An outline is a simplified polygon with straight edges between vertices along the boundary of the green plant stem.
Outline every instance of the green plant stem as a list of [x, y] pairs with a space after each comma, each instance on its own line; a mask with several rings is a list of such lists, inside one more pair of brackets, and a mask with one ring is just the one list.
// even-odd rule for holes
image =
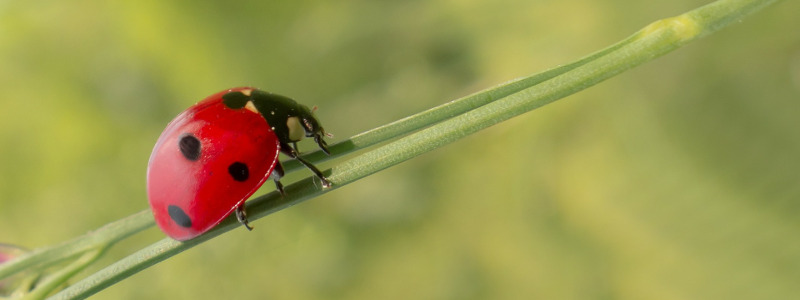
[[36, 250], [5, 263], [0, 266], [0, 278], [4, 278], [30, 268], [44, 268], [60, 262], [68, 258], [77, 256], [86, 252], [107, 247], [129, 236], [148, 228], [154, 224], [151, 215], [146, 210], [120, 220], [110, 223], [88, 234], [63, 243], [55, 246]]
[[548, 78], [543, 81], [525, 79], [514, 82], [509, 86], [500, 87], [505, 91], [517, 87], [516, 83], [530, 80], [536, 83], [531, 87], [523, 89], [508, 96], [449, 119], [436, 125], [364, 154], [336, 166], [329, 179], [336, 187], [346, 184], [457, 140], [495, 124], [552, 102], [596, 84], [617, 74], [663, 55], [692, 41], [716, 31], [725, 26], [738, 21], [743, 17], [777, 1], [778, 0], [721, 0], [696, 9], [682, 15], [657, 21], [647, 26], [630, 37], [612, 46], [569, 65], [564, 68], [565, 72], [560, 68], [549, 74], [554, 76], [533, 76], [532, 78]]
[[[682, 21], [680, 16], [657, 21], [635, 34], [617, 43], [571, 63], [529, 76], [513, 80], [438, 106], [416, 114], [364, 132], [330, 146], [331, 155], [329, 156], [318, 150], [304, 154], [303, 158], [313, 162], [320, 162], [335, 158], [348, 153], [384, 142], [391, 139], [420, 129], [461, 114], [565, 73], [623, 47], [636, 40], [650, 28], [661, 27], [658, 23], [663, 22]], [[674, 44], [676, 48], [695, 39], [712, 33], [723, 27], [739, 20], [747, 15], [773, 3], [778, 0], [754, 1], [717, 1], [682, 15], [689, 21], [687, 25], [696, 26], [699, 31], [695, 34], [691, 32], [685, 32], [686, 37], [690, 37]], [[301, 164], [293, 160], [282, 163], [287, 172], [302, 168]], [[654, 58], [674, 49], [674, 48], [655, 54]], [[680, 31], [681, 25], [676, 24], [675, 29]], [[687, 30], [695, 30], [691, 28], [683, 28]]]
[[[469, 111], [547, 80], [576, 68], [617, 49], [634, 40], [635, 35], [624, 40], [571, 63], [539, 73], [507, 82], [443, 104], [421, 112], [358, 134], [346, 140], [332, 144], [329, 148], [331, 155], [327, 155], [319, 150], [304, 154], [303, 158], [313, 162], [320, 162], [335, 158], [354, 151], [372, 146], [418, 130]], [[299, 162], [292, 160], [282, 163], [285, 170], [289, 172], [303, 167]]]
[[7, 277], [26, 270], [42, 270], [71, 258], [78, 257], [66, 266], [40, 280], [33, 291], [25, 296], [26, 299], [42, 299], [54, 289], [62, 285], [72, 276], [96, 260], [108, 248], [117, 242], [127, 237], [150, 227], [154, 224], [152, 217], [148, 211], [144, 211], [108, 224], [90, 233], [55, 246], [36, 250], [0, 265], [0, 279]]
[[36, 287], [31, 293], [25, 295], [22, 299], [42, 299], [48, 295], [52, 291], [62, 285], [71, 277], [82, 270], [95, 261], [103, 254], [106, 248], [102, 249], [95, 249], [86, 252], [79, 256], [79, 258], [69, 264], [65, 267], [60, 269], [53, 274], [49, 274], [48, 276], [37, 282]]
[[[652, 60], [685, 44], [729, 25], [778, 0], [720, 0], [676, 17], [656, 21], [623, 41], [568, 65], [492, 88], [372, 130], [331, 146], [332, 153], [339, 155], [386, 141], [419, 130], [414, 133], [337, 165], [328, 176], [333, 188], [321, 190], [312, 177], [286, 187], [287, 197], [282, 197], [273, 192], [247, 202], [249, 214], [253, 220], [332, 190], [493, 125], [577, 92], [645, 62]], [[155, 243], [95, 273], [55, 295], [56, 299], [70, 299], [87, 297], [143, 269], [238, 226], [233, 218], [228, 218], [219, 226], [207, 234], [187, 242], [178, 242], [167, 238]], [[147, 211], [131, 216], [136, 220], [130, 224], [109, 224], [112, 228], [106, 228], [56, 247], [33, 253], [30, 257], [48, 259], [69, 257], [92, 250], [102, 249], [131, 234], [152, 226], [152, 218]], [[16, 260], [10, 266], [0, 266], [0, 278], [14, 273], [22, 268], [42, 265], [42, 261], [27, 262]], [[305, 156], [314, 162], [327, 159], [319, 152]], [[288, 161], [286, 169], [298, 169], [298, 165]]]

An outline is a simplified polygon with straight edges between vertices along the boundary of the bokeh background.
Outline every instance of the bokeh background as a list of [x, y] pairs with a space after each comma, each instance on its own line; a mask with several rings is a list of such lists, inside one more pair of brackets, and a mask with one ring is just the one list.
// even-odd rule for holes
[[[784, 1], [736, 25], [597, 86], [254, 223], [256, 231], [235, 230], [152, 267], [94, 296], [98, 299], [787, 299], [800, 297], [800, 158], [800, 22], [798, 1]], [[336, 141], [495, 84], [563, 64], [618, 41], [654, 20], [678, 14], [709, 2], [696, 0], [662, 1], [599, 0], [559, 1], [94, 1], [0, 1], [0, 241], [33, 248], [56, 244], [147, 208], [144, 179], [147, 161], [155, 140], [170, 118], [205, 96], [233, 86], [252, 85], [319, 106], [318, 116]], [[119, 244], [81, 277], [165, 236], [154, 227]]]

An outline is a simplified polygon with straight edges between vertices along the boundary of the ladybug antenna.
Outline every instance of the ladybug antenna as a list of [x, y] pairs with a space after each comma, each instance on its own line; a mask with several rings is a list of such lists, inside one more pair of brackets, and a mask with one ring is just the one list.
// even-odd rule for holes
[[327, 132], [325, 132], [324, 128], [321, 128], [320, 126], [319, 134], [320, 136], [324, 136], [329, 138], [333, 138], [335, 136], [331, 133]]

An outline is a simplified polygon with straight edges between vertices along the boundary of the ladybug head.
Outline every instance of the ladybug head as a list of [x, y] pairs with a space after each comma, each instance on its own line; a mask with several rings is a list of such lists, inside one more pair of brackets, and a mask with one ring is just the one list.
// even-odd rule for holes
[[311, 109], [287, 97], [251, 88], [247, 88], [243, 90], [233, 90], [222, 96], [224, 102], [228, 107], [236, 109], [245, 108], [260, 113], [267, 121], [275, 132], [279, 140], [283, 143], [289, 143], [299, 141], [305, 137], [313, 137], [315, 141], [326, 154], [330, 154], [323, 136], [333, 137], [326, 133], [316, 118], [313, 114], [317, 107]]
[[300, 118], [300, 123], [305, 133], [305, 137], [313, 137], [315, 142], [319, 145], [320, 149], [327, 154], [330, 155], [330, 153], [327, 147], [327, 143], [323, 140], [323, 136], [332, 137], [332, 135], [325, 132], [323, 128], [319, 122], [313, 114], [317, 107], [315, 106], [311, 109], [304, 105], [299, 105], [300, 108], [298, 117]]

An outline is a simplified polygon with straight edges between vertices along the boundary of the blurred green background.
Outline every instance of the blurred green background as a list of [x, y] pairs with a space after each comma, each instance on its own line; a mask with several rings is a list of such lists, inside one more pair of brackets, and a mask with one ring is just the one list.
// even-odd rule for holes
[[[800, 158], [800, 22], [798, 1], [783, 1], [736, 25], [583, 92], [254, 223], [256, 231], [236, 230], [154, 266], [96, 295], [97, 299], [783, 299], [800, 298]], [[487, 1], [0, 1], [0, 241], [33, 248], [56, 244], [147, 208], [144, 173], [151, 148], [168, 121], [188, 106], [210, 94], [233, 86], [252, 85], [319, 106], [318, 116], [338, 140], [493, 85], [568, 62], [620, 40], [654, 20], [679, 14], [710, 1]], [[154, 227], [116, 246], [83, 276], [165, 236]], [[311, 175], [303, 170], [290, 178]], [[274, 188], [268, 183], [259, 195]]]

